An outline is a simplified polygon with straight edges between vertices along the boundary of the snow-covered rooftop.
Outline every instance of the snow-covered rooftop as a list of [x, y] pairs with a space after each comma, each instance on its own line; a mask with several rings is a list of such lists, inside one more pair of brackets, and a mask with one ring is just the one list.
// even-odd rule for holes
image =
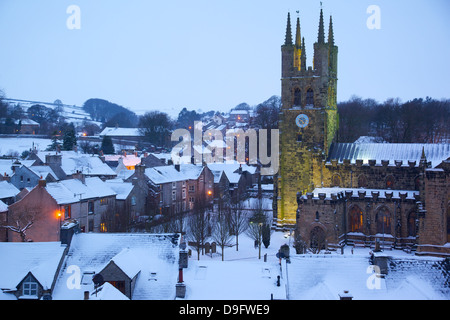
[[0, 181], [0, 199], [14, 197], [21, 191], [18, 189], [12, 184], [6, 181]]
[[99, 135], [100, 137], [105, 136], [123, 136], [136, 137], [141, 136], [141, 134], [138, 128], [128, 128], [110, 127], [106, 127]]
[[50, 288], [60, 260], [61, 260], [65, 247], [59, 242], [42, 242], [30, 243], [0, 242], [0, 289], [15, 289], [21, 280], [31, 271], [33, 275], [46, 290]]
[[[375, 189], [353, 188], [332, 187], [328, 188], [315, 188], [312, 193], [313, 197], [317, 197], [321, 194], [325, 194], [325, 198], [328, 199], [330, 198], [332, 194], [345, 193], [351, 190], [352, 194], [352, 197], [358, 197], [359, 192], [365, 192], [365, 197], [372, 197], [372, 193], [376, 192], [380, 198], [385, 198], [387, 193], [392, 193], [392, 198], [399, 198], [401, 194], [406, 194], [406, 199], [415, 199], [414, 195], [419, 193], [419, 191], [409, 190], [402, 190], [380, 189]], [[304, 194], [303, 197], [307, 197]]]
[[376, 160], [378, 164], [383, 160], [389, 160], [391, 165], [394, 165], [394, 161], [403, 161], [403, 165], [408, 165], [408, 161], [415, 161], [418, 166], [422, 155], [422, 150], [424, 150], [427, 161], [431, 163], [432, 167], [439, 165], [442, 161], [448, 159], [450, 156], [450, 144], [429, 144], [407, 143], [336, 143], [332, 145], [328, 158], [331, 160], [336, 159], [341, 162], [345, 159], [350, 160], [352, 164], [358, 159], [363, 160], [363, 163], [367, 164], [369, 160]]
[[133, 188], [133, 184], [130, 182], [125, 182], [121, 179], [114, 179], [112, 180], [106, 180], [105, 182], [109, 188], [111, 188], [116, 194], [116, 199], [121, 200], [125, 200], [129, 195]]
[[[175, 298], [175, 285], [177, 281], [178, 273], [179, 247], [179, 238], [172, 234], [114, 233], [82, 233], [74, 235], [65, 265], [78, 267], [82, 274], [80, 289], [69, 289], [66, 282], [72, 274], [62, 270], [58, 278], [53, 295], [53, 300], [83, 300], [84, 291], [93, 291], [92, 274], [100, 272], [112, 259], [133, 275], [139, 271], [132, 297], [133, 300], [169, 300]], [[133, 256], [132, 260], [127, 258]]]
[[180, 171], [177, 170], [174, 165], [162, 166], [154, 167], [145, 169], [145, 174], [153, 183], [157, 184], [161, 184], [173, 182], [191, 180], [195, 180], [199, 177], [203, 170], [202, 166], [191, 164], [180, 164]]
[[88, 178], [85, 178], [85, 183], [77, 179], [72, 179], [62, 180], [58, 182], [51, 183], [47, 183], [46, 188], [47, 192], [55, 199], [58, 204], [66, 204], [78, 202], [78, 201], [88, 199], [106, 197], [116, 195], [116, 192], [107, 184], [97, 177], [92, 177]]

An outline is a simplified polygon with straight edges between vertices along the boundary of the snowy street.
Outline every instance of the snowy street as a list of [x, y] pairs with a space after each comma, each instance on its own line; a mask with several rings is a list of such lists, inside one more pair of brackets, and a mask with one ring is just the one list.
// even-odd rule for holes
[[[416, 272], [409, 270], [407, 274], [397, 271], [390, 273], [383, 279], [376, 275], [369, 263], [369, 248], [355, 248], [352, 255], [351, 247], [345, 247], [343, 256], [340, 251], [327, 254], [313, 254], [297, 255], [294, 248], [290, 247], [291, 264], [283, 259], [281, 265], [276, 255], [281, 245], [294, 242], [286, 233], [278, 231], [272, 233], [270, 246], [266, 249], [261, 247], [261, 260], [258, 259], [258, 249], [253, 246], [253, 242], [243, 233], [239, 239], [239, 252], [234, 247], [225, 249], [225, 261], [221, 261], [220, 247], [215, 254], [202, 255], [198, 262], [195, 249], [189, 259], [189, 267], [184, 272], [184, 279], [186, 286], [186, 300], [260, 300], [277, 299], [300, 300], [337, 300], [346, 289], [354, 300], [450, 300], [450, 290], [440, 291], [446, 278], [438, 272], [432, 272], [428, 266], [426, 272], [420, 267]], [[393, 250], [385, 253], [393, 257], [416, 261], [419, 265], [425, 263], [429, 264], [443, 259], [418, 257], [401, 251]], [[280, 276], [280, 286], [277, 286], [277, 276]], [[267, 253], [267, 262], [263, 261]]]

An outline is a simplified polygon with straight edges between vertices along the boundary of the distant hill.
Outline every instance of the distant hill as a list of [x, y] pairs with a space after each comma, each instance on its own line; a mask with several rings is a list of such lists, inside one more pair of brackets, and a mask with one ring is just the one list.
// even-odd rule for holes
[[20, 105], [25, 113], [32, 105], [41, 105], [51, 109], [56, 109], [60, 115], [60, 116], [64, 117], [65, 121], [69, 123], [74, 123], [75, 126], [82, 125], [82, 123], [86, 121], [94, 123], [98, 125], [98, 126], [102, 126], [102, 123], [94, 120], [88, 112], [87, 112], [80, 106], [63, 104], [59, 99], [52, 103], [48, 102], [37, 101], [17, 99], [3, 98], [4, 101], [10, 105]]
[[138, 122], [138, 117], [135, 113], [124, 107], [108, 101], [103, 99], [93, 98], [87, 100], [83, 105], [83, 110], [89, 114], [91, 118], [97, 121], [101, 122], [107, 127], [115, 126], [128, 128], [135, 127]]

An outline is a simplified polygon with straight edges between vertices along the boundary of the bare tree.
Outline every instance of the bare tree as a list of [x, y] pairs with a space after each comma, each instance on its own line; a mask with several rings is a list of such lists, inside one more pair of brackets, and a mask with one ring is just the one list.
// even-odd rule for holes
[[248, 226], [247, 214], [244, 210], [242, 202], [238, 201], [240, 202], [235, 202], [230, 205], [230, 232], [235, 235], [236, 252], [238, 251], [239, 241], [239, 235], [247, 230]]
[[15, 212], [11, 215], [7, 224], [0, 227], [2, 227], [16, 233], [21, 237], [22, 242], [26, 242], [27, 238], [26, 234], [28, 229], [30, 229], [34, 223], [36, 212], [31, 209], [27, 208], [24, 210], [19, 212]]
[[205, 204], [205, 199], [200, 197], [199, 197], [197, 201], [195, 202], [193, 210], [193, 214], [189, 217], [187, 227], [187, 231], [186, 235], [188, 240], [193, 243], [198, 255], [198, 260], [200, 260], [200, 253], [204, 254], [203, 251], [204, 245], [208, 236], [208, 233], [211, 227], [210, 224], [210, 215], [207, 211], [207, 207]]
[[252, 204], [251, 209], [253, 211], [253, 215], [248, 219], [248, 227], [245, 233], [255, 242], [255, 246], [258, 246], [259, 250], [259, 260], [261, 257], [261, 249], [264, 226], [269, 225], [270, 228], [270, 220], [265, 213], [264, 208], [263, 202], [261, 198], [259, 198]]
[[224, 253], [225, 247], [232, 245], [232, 240], [233, 236], [230, 233], [230, 221], [229, 216], [223, 214], [215, 216], [212, 233], [212, 239], [219, 245], [221, 249], [222, 261], [224, 261]]

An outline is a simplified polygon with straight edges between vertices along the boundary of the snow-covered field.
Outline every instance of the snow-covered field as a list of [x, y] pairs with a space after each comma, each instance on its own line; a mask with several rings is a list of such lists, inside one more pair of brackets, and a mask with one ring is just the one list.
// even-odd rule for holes
[[[293, 239], [285, 232], [277, 231], [272, 233], [270, 247], [261, 249], [261, 259], [258, 259], [258, 249], [254, 247], [253, 241], [243, 233], [239, 239], [239, 252], [233, 247], [225, 249], [224, 261], [221, 261], [221, 252], [219, 247], [214, 255], [201, 255], [198, 261], [196, 251], [192, 249], [192, 255], [189, 260], [189, 267], [184, 272], [184, 281], [186, 285], [186, 300], [263, 300], [272, 299], [307, 300], [332, 300], [339, 299], [344, 290], [349, 291], [354, 300], [450, 300], [450, 291], [441, 291], [445, 278], [425, 273], [419, 270], [406, 273], [396, 272], [389, 273], [384, 279], [377, 276], [368, 260], [370, 248], [355, 248], [352, 254], [351, 247], [345, 247], [343, 255], [340, 251], [327, 254], [317, 254], [297, 255], [292, 247]], [[399, 251], [384, 252], [393, 257], [423, 261], [436, 261], [440, 259], [419, 257]], [[283, 259], [281, 263], [275, 255], [283, 244], [290, 244], [290, 264]], [[280, 276], [280, 286], [277, 286], [277, 276]], [[267, 262], [263, 261], [267, 253]]]
[[23, 151], [28, 151], [35, 147], [38, 151], [43, 151], [52, 143], [51, 139], [47, 139], [30, 137], [0, 137], [0, 156], [21, 155]]

